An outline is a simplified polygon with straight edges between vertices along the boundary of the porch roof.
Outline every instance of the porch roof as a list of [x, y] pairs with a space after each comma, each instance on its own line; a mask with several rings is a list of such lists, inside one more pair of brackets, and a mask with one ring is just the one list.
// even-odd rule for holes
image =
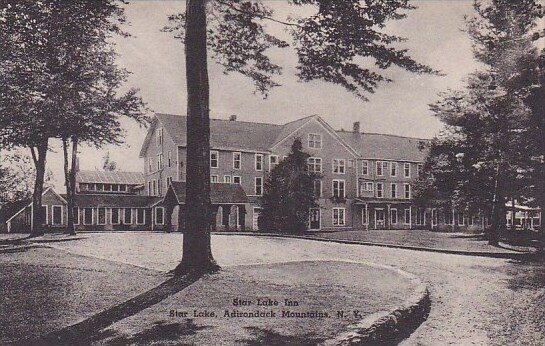
[[[242, 187], [238, 184], [224, 183], [211, 183], [211, 189], [210, 196], [212, 204], [244, 204], [248, 203], [248, 198]], [[178, 204], [185, 204], [186, 196], [186, 182], [181, 182], [173, 181], [167, 191], [163, 200], [163, 204], [175, 203]]]
[[414, 200], [400, 199], [379, 198], [375, 198], [357, 197], [359, 198], [355, 198], [355, 202], [354, 203], [358, 205], [371, 204], [413, 204]]

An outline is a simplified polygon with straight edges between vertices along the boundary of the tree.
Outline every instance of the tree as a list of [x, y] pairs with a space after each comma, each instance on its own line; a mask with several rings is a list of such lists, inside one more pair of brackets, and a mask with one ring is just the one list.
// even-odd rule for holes
[[309, 210], [318, 206], [314, 188], [315, 181], [321, 177], [317, 174], [308, 171], [307, 159], [310, 155], [302, 151], [302, 144], [300, 139], [296, 139], [293, 143], [289, 155], [276, 166], [271, 172], [265, 183], [264, 193], [261, 199], [262, 211], [259, 221], [260, 230], [269, 231], [299, 233], [307, 229], [309, 218]]
[[[40, 2], [26, 1], [7, 1], [2, 8], [3, 22], [7, 28], [2, 36], [2, 46], [5, 50], [2, 61], [6, 64], [5, 85], [2, 101], [4, 107], [0, 121], [8, 126], [3, 137], [14, 145], [33, 145], [34, 141], [40, 140], [35, 161], [37, 170], [36, 193], [43, 189], [41, 174], [45, 166], [45, 156], [50, 138], [61, 138], [63, 146], [65, 178], [68, 204], [68, 233], [74, 233], [73, 200], [75, 192], [75, 167], [78, 144], [83, 142], [99, 147], [105, 143], [119, 143], [123, 133], [118, 119], [123, 115], [141, 122], [147, 120], [142, 111], [144, 105], [134, 88], [120, 94], [119, 89], [127, 79], [129, 73], [115, 65], [116, 54], [110, 39], [113, 35], [128, 36], [119, 27], [125, 20], [122, 1], [111, 0], [98, 2], [86, 0], [72, 2], [49, 0]], [[71, 166], [69, 160], [69, 142], [72, 146]], [[41, 203], [36, 195], [33, 201], [38, 207]], [[42, 224], [35, 221], [34, 225]]]
[[[364, 100], [366, 93], [373, 92], [379, 83], [392, 81], [378, 72], [393, 65], [418, 73], [433, 73], [432, 69], [416, 62], [403, 50], [394, 46], [404, 38], [381, 32], [387, 21], [400, 19], [406, 16], [404, 11], [414, 9], [406, 0], [396, 0], [385, 2], [370, 0], [363, 1], [295, 0], [285, 2], [296, 7], [311, 6], [317, 12], [304, 18], [282, 20], [274, 17], [273, 10], [260, 1], [242, 0], [226, 1], [187, 0], [185, 13], [170, 16], [172, 25], [166, 30], [176, 32], [175, 36], [184, 42], [185, 50], [188, 101], [187, 112], [187, 168], [186, 231], [184, 235], [183, 255], [182, 260], [174, 273], [204, 272], [218, 269], [211, 252], [210, 245], [209, 118], [209, 88], [207, 60], [209, 49], [214, 60], [225, 68], [225, 73], [238, 72], [248, 77], [255, 83], [256, 91], [266, 96], [270, 89], [279, 85], [272, 77], [281, 73], [281, 67], [273, 63], [266, 54], [270, 48], [284, 48], [290, 46], [287, 42], [267, 32], [265, 26], [267, 22], [282, 25], [289, 29], [298, 58], [297, 75], [301, 81], [320, 80], [337, 84]], [[367, 68], [362, 62], [365, 57], [374, 61], [374, 68]]]
[[29, 158], [17, 153], [5, 155], [0, 159], [0, 205], [28, 199], [32, 196], [32, 187], [34, 179], [32, 164]]
[[103, 157], [103, 170], [106, 171], [115, 171], [117, 168], [117, 163], [110, 158], [110, 152], [108, 151]]
[[442, 94], [441, 100], [431, 106], [432, 111], [446, 124], [446, 131], [432, 142], [423, 178], [419, 183], [418, 193], [421, 197], [434, 195], [435, 188], [435, 197], [453, 200], [455, 205], [486, 212], [492, 222], [489, 232], [489, 243], [497, 245], [501, 231], [505, 226], [505, 201], [525, 198], [528, 167], [531, 159], [528, 153], [528, 121], [533, 111], [524, 103], [529, 87], [529, 80], [526, 70], [536, 51], [533, 42], [543, 35], [535, 31], [537, 20], [543, 17], [542, 7], [532, 0], [515, 2], [504, 0], [494, 0], [487, 2], [476, 1], [474, 7], [476, 15], [468, 19], [468, 32], [474, 43], [474, 57], [486, 67], [470, 75], [465, 91], [451, 91]]

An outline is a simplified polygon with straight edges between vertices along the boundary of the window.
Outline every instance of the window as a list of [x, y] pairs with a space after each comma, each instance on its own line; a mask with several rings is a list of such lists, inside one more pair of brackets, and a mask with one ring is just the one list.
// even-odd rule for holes
[[148, 181], [148, 195], [151, 196], [153, 195], [152, 186], [152, 182], [150, 181]]
[[396, 177], [397, 175], [397, 170], [398, 166], [397, 162], [391, 162], [390, 167], [390, 174], [392, 177]]
[[279, 161], [278, 160], [278, 156], [276, 155], [270, 155], [269, 158], [269, 170], [271, 171], [277, 166]]
[[421, 173], [422, 175], [423, 168], [423, 164], [417, 164], [417, 177], [420, 177]]
[[161, 170], [163, 167], [163, 155], [162, 153], [157, 155], [158, 156], [157, 165], [157, 170]]
[[396, 183], [392, 183], [391, 186], [391, 198], [397, 198], [397, 185]]
[[345, 174], [345, 160], [343, 159], [333, 159], [333, 173], [340, 174]]
[[129, 225], [132, 224], [132, 209], [130, 208], [125, 208], [123, 214], [124, 215], [123, 222], [125, 225]]
[[424, 209], [420, 208], [417, 209], [416, 218], [416, 225], [425, 225], [426, 223], [425, 224], [426, 213]]
[[390, 223], [393, 224], [397, 224], [398, 222], [398, 213], [397, 209], [391, 209], [390, 212]]
[[445, 224], [448, 225], [453, 225], [454, 223], [454, 211], [449, 209], [446, 209], [444, 212]]
[[232, 176], [228, 175], [224, 175], [223, 179], [224, 183], [232, 183]]
[[241, 182], [241, 177], [239, 176], [233, 176], [233, 183], [235, 184], [239, 184], [240, 186]]
[[371, 182], [362, 182], [360, 186], [360, 194], [362, 195], [367, 194], [373, 191], [373, 183]]
[[127, 185], [123, 184], [119, 185], [119, 191], [122, 192], [126, 192], [127, 190]]
[[144, 225], [145, 223], [145, 212], [146, 210], [142, 208], [138, 208], [137, 210], [136, 208], [136, 224], [139, 225]]
[[384, 172], [386, 171], [388, 166], [388, 162], [381, 161], [377, 161], [376, 164], [376, 175], [379, 176], [384, 176]]
[[172, 177], [168, 176], [170, 177], [167, 177], [166, 182], [166, 188], [168, 191], [168, 188], [172, 183], [173, 180]]
[[156, 180], [153, 180], [152, 182], [153, 194], [151, 195], [156, 196], [157, 194], [157, 185]]
[[410, 178], [411, 173], [410, 170], [410, 163], [404, 163], [404, 177], [406, 178]]
[[313, 184], [314, 192], [314, 196], [318, 198], [322, 197], [322, 181], [318, 179], [314, 180], [314, 186]]
[[153, 161], [152, 157], [149, 157], [148, 160], [148, 172], [152, 172], [153, 170]]
[[111, 224], [114, 225], [119, 225], [121, 222], [120, 218], [121, 214], [120, 209], [118, 208], [111, 208], [111, 215], [110, 213], [111, 220]]
[[63, 223], [63, 206], [52, 206], [52, 225], [62, 225]]
[[106, 208], [100, 207], [101, 208], [97, 208], [98, 219], [97, 222], [98, 225], [105, 225], [106, 223]]
[[216, 175], [211, 175], [210, 180], [211, 178], [211, 183], [218, 183], [218, 176]]
[[263, 169], [263, 155], [261, 154], [255, 154], [255, 170], [258, 171], [262, 171]]
[[404, 222], [406, 225], [410, 225], [411, 223], [411, 210], [409, 209], [405, 209], [404, 212]]
[[263, 193], [263, 178], [261, 177], [256, 177], [255, 180], [255, 194], [258, 195], [262, 195]]
[[112, 184], [111, 190], [114, 192], [119, 192], [119, 188], [120, 188], [119, 184]]
[[102, 184], [96, 184], [96, 190], [99, 191], [103, 191], [104, 189], [104, 185]]
[[333, 208], [333, 226], [344, 226], [345, 224], [345, 208]]
[[308, 134], [308, 147], [311, 148], [318, 149], [322, 148], [322, 142], [321, 135], [319, 134]]
[[233, 158], [233, 169], [240, 170], [241, 168], [241, 153], [239, 152], [233, 152], [232, 156]]
[[162, 196], [162, 180], [160, 179], [157, 180], [158, 191], [158, 195], [161, 196]]
[[376, 183], [376, 197], [379, 198], [383, 198], [384, 196], [384, 187], [383, 183]]
[[312, 157], [307, 158], [308, 170], [311, 173], [321, 173], [322, 171], [322, 159], [320, 158]]
[[463, 212], [458, 212], [457, 215], [457, 221], [458, 225], [463, 226], [465, 225], [464, 214]]
[[167, 162], [169, 169], [172, 165], [172, 158], [171, 151], [168, 151], [167, 156]]
[[473, 226], [475, 223], [476, 216], [472, 215], [469, 215], [468, 218], [468, 226]]
[[404, 198], [406, 199], [410, 199], [411, 197], [411, 188], [410, 184], [406, 183], [404, 185]]
[[336, 179], [332, 181], [333, 187], [333, 197], [340, 198], [345, 198], [345, 180], [338, 180]]
[[368, 175], [369, 173], [369, 161], [365, 160], [363, 161], [362, 162], [362, 167], [361, 174], [364, 175]]
[[156, 207], [155, 210], [155, 224], [158, 225], [164, 225], [164, 208], [162, 207]]
[[78, 207], [74, 207], [73, 209], [74, 221], [74, 225], [79, 225], [80, 223], [80, 216], [79, 209]]
[[163, 128], [159, 128], [157, 132], [156, 142], [157, 146], [159, 146], [163, 144]]
[[83, 221], [84, 225], [92, 225], [93, 223], [93, 218], [94, 210], [91, 208], [83, 208], [84, 219]]
[[213, 168], [218, 168], [219, 166], [219, 155], [218, 151], [210, 151], [210, 167]]

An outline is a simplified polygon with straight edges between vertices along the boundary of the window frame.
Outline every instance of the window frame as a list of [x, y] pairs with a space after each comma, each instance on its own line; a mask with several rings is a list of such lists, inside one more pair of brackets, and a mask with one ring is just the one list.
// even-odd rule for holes
[[[384, 198], [384, 183], [380, 182], [376, 182], [375, 190], [375, 194], [376, 198]], [[381, 187], [379, 190], [379, 186]], [[379, 197], [379, 193], [380, 191], [380, 195]]]
[[[397, 225], [399, 221], [398, 209], [396, 208], [391, 208], [390, 211], [390, 224], [393, 225]], [[393, 216], [395, 213], [395, 222], [392, 220], [394, 219]]]
[[404, 189], [403, 193], [404, 199], [408, 200], [412, 198], [412, 191], [411, 184], [409, 183], [404, 183]]
[[74, 217], [74, 225], [80, 225], [81, 220], [80, 219], [80, 208], [78, 207], [73, 207], [73, 210], [72, 210]]
[[317, 133], [309, 133], [307, 136], [307, 140], [308, 148], [315, 149], [322, 149], [323, 146], [322, 141], [322, 135]]
[[[308, 157], [307, 160], [307, 170], [311, 173], [322, 173], [323, 171], [323, 161], [321, 157]], [[316, 170], [317, 165], [318, 167], [318, 161], [319, 163], [319, 171]], [[312, 161], [314, 163], [309, 163]], [[312, 170], [309, 168], [312, 167]]]
[[[263, 171], [264, 169], [264, 163], [263, 154], [256, 153], [254, 156], [254, 165], [255, 171]], [[258, 168], [258, 164], [260, 165]], [[259, 157], [259, 161], [258, 159]]]
[[[146, 221], [146, 208], [135, 208], [136, 212], [136, 225], [145, 225]], [[143, 215], [143, 221], [141, 222], [139, 222], [139, 211], [142, 211]]]
[[[215, 169], [219, 168], [219, 151], [215, 150], [210, 150], [210, 160], [209, 165], [210, 163], [210, 168], [214, 168]], [[215, 160], [215, 166], [212, 164]], [[215, 159], [213, 159], [213, 156], [215, 156]]]
[[[255, 177], [254, 180], [254, 192], [256, 196], [262, 196], [264, 191], [264, 186], [263, 177]], [[258, 193], [258, 186], [259, 186], [261, 191], [260, 192], [262, 193]], [[261, 183], [258, 185], [258, 179]]]
[[[335, 198], [346, 198], [346, 183], [345, 179], [332, 179], [332, 197]], [[342, 196], [338, 195], [335, 194], [335, 183], [337, 183], [337, 191], [340, 192], [341, 190], [341, 182], [342, 184], [342, 190], [343, 194]]]
[[[342, 207], [336, 207], [332, 208], [332, 223], [334, 227], [342, 227], [346, 226], [346, 208]], [[342, 216], [342, 221], [340, 218], [341, 214]]]
[[335, 174], [346, 174], [346, 160], [344, 159], [335, 159], [335, 157], [332, 161], [332, 173]]
[[391, 183], [390, 186], [390, 196], [392, 199], [396, 199], [398, 198], [397, 187], [398, 184], [396, 183]]
[[226, 183], [232, 184], [232, 176], [230, 175], [224, 175], [223, 178], [223, 182]]
[[[322, 198], [323, 194], [323, 183], [321, 179], [315, 179], [313, 182], [313, 193], [314, 193], [316, 198]], [[316, 190], [316, 184], [319, 183], [319, 193], [320, 194], [316, 195], [317, 188]]]
[[396, 162], [390, 162], [390, 176], [393, 177], [397, 177], [398, 167], [398, 163]]
[[[122, 208], [123, 210], [123, 225], [132, 225], [133, 223], [133, 215], [132, 208]], [[127, 211], [131, 212], [130, 213], [130, 219], [128, 223], [127, 221]]]
[[406, 225], [410, 225], [412, 224], [412, 220], [411, 209], [409, 208], [405, 208], [404, 211], [404, 224]]
[[[361, 171], [361, 175], [368, 176], [369, 174], [369, 160], [362, 160], [362, 167], [360, 173]], [[365, 172], [364, 170], [365, 167]]]
[[[110, 209], [110, 224], [113, 225], [120, 225], [121, 223], [121, 213], [120, 211], [122, 208], [113, 207], [108, 209]], [[113, 213], [114, 208], [117, 212], [117, 220], [114, 220], [114, 211]]]
[[[237, 184], [242, 185], [241, 180], [241, 176], [233, 176], [233, 184]], [[234, 181], [237, 180], [238, 177], [238, 183]]]
[[[277, 155], [269, 155], [269, 171], [272, 171], [279, 163], [279, 156]], [[275, 162], [273, 164], [273, 158], [275, 158]]]
[[[410, 178], [411, 176], [411, 164], [409, 162], [405, 162], [404, 165], [404, 178]], [[408, 171], [408, 175], [407, 173]]]
[[168, 168], [171, 168], [172, 166], [172, 152], [169, 150], [167, 153], [167, 162]]
[[[240, 152], [233, 152], [232, 155], [232, 163], [233, 169], [237, 170], [241, 170], [242, 166], [242, 153]], [[237, 168], [237, 164], [238, 162], [238, 166]], [[238, 155], [238, 160], [237, 158]]]

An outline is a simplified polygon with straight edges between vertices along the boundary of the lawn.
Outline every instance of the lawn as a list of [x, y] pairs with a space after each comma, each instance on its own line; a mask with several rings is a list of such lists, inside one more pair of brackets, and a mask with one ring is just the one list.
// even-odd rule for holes
[[[286, 263], [229, 267], [219, 273], [205, 277], [188, 288], [137, 314], [119, 322], [94, 336], [93, 343], [104, 345], [133, 344], [144, 345], [156, 343], [163, 345], [195, 344], [200, 345], [225, 344], [258, 345], [263, 344], [292, 345], [313, 345], [333, 336], [349, 325], [372, 313], [391, 309], [402, 303], [414, 290], [412, 282], [393, 271], [358, 263], [330, 261], [306, 261]], [[237, 313], [257, 313], [269, 313], [269, 316], [253, 317], [249, 316], [233, 317]], [[265, 303], [278, 302], [277, 306], [258, 306], [258, 299]], [[195, 316], [195, 311], [199, 314], [214, 312], [215, 316]], [[234, 300], [246, 302], [251, 305], [234, 305]], [[292, 306], [286, 306], [286, 298], [291, 302]], [[340, 310], [345, 316], [338, 316]]]
[[0, 344], [6, 344], [20, 339], [44, 334], [54, 330], [80, 321], [110, 306], [128, 299], [157, 285], [166, 279], [162, 273], [115, 262], [74, 255], [59, 250], [48, 248], [33, 248], [26, 251], [0, 254], [0, 290], [1, 294], [0, 305]]

